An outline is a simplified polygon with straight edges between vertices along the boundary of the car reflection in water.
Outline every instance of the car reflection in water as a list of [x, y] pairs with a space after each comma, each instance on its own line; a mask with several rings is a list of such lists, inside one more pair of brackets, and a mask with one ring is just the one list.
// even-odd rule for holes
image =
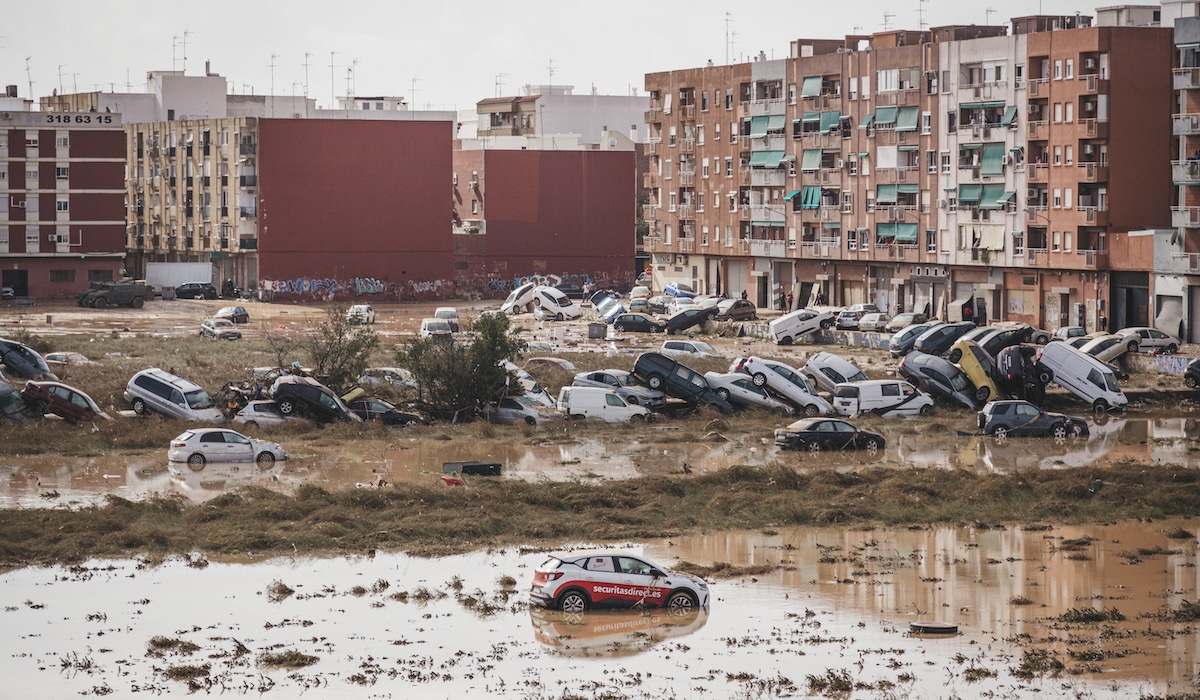
[[266, 468], [261, 468], [257, 463], [212, 462], [202, 465], [170, 462], [168, 468], [173, 486], [195, 502], [205, 501], [235, 488], [251, 485], [261, 486], [274, 490], [279, 490], [286, 462], [277, 460]]
[[558, 654], [577, 657], [607, 657], [630, 656], [644, 652], [661, 642], [690, 635], [705, 625], [709, 615], [709, 610], [698, 608], [685, 612], [663, 608], [653, 608], [626, 610], [607, 610], [579, 613], [570, 613], [531, 606], [530, 613], [535, 639]]

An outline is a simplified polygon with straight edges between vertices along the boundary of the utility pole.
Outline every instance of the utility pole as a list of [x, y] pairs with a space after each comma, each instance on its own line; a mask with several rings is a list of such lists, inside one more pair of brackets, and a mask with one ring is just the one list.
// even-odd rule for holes
[[309, 73], [310, 59], [313, 54], [310, 52], [306, 52], [303, 66], [305, 70], [304, 90], [303, 94], [307, 99], [309, 87]]
[[62, 69], [64, 68], [66, 64], [59, 64], [58, 67], [58, 94], [62, 94], [64, 92], [62, 79], [63, 75]]

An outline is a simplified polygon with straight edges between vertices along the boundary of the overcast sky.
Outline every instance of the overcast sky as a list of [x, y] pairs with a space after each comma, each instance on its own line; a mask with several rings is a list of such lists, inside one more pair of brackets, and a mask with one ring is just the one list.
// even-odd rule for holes
[[6, 7], [0, 31], [0, 65], [4, 84], [17, 84], [20, 97], [37, 97], [60, 91], [143, 91], [147, 71], [173, 69], [200, 76], [208, 60], [212, 71], [229, 79], [231, 93], [310, 95], [323, 107], [330, 105], [332, 95], [401, 96], [420, 109], [467, 109], [488, 96], [521, 94], [524, 85], [573, 85], [577, 94], [625, 95], [643, 91], [645, 73], [745, 60], [761, 51], [769, 58], [786, 58], [791, 39], [837, 37], [892, 28], [918, 29], [921, 8], [926, 26], [954, 24], [1006, 24], [1009, 17], [1036, 14], [1094, 14], [1094, 6], [1066, 0], [761, 0], [756, 3], [704, 0], [685, 2], [545, 2], [541, 0], [436, 0], [388, 2], [292, 0], [204, 0], [200, 2], [53, 0], [44, 3], [22, 2]]

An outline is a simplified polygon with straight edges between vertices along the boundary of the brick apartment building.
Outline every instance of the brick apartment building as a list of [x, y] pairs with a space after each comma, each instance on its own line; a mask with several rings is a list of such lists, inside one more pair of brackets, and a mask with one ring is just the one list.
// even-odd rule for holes
[[774, 305], [785, 289], [806, 305], [822, 292], [831, 303], [874, 302], [892, 312], [927, 309], [940, 317], [954, 317], [969, 301], [981, 318], [1021, 320], [1052, 329], [1064, 325], [1085, 325], [1090, 329], [1142, 324], [1150, 320], [1155, 230], [1170, 225], [1172, 134], [1172, 29], [1155, 26], [1092, 26], [1090, 16], [1016, 17], [1009, 26], [948, 26], [920, 32], [900, 30], [834, 40], [794, 40], [788, 58], [649, 74], [650, 171], [644, 182], [652, 197], [644, 215], [652, 227], [646, 242], [657, 287], [675, 279], [711, 293], [748, 294], [758, 305]]
[[28, 104], [16, 97], [16, 87], [9, 87], [6, 96], [0, 99], [0, 270], [0, 281], [18, 297], [67, 298], [94, 281], [121, 279], [125, 257], [124, 129], [119, 114], [84, 112], [28, 112]]

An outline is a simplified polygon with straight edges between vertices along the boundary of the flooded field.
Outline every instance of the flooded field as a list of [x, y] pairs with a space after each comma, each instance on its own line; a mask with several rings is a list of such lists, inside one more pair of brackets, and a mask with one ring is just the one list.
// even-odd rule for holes
[[[763, 566], [766, 574], [714, 581], [712, 609], [676, 618], [656, 609], [569, 615], [527, 607], [525, 593], [542, 552], [502, 550], [432, 560], [384, 553], [355, 558], [220, 562], [199, 557], [150, 565], [132, 561], [94, 561], [69, 569], [23, 569], [0, 576], [1, 624], [5, 630], [0, 668], [8, 697], [38, 698], [137, 693], [171, 696], [205, 693], [329, 697], [693, 698], [802, 696], [853, 697], [1054, 697], [1125, 698], [1195, 691], [1198, 657], [1196, 524], [1179, 522], [1046, 529], [928, 529], [866, 532], [812, 529], [726, 533], [630, 546], [662, 564]], [[914, 635], [909, 624], [930, 620], [957, 625], [957, 634]]]
[[1112, 416], [1102, 424], [1091, 423], [1088, 439], [1067, 441], [1013, 439], [1003, 442], [981, 436], [961, 436], [947, 441], [902, 431], [910, 423], [903, 420], [888, 422], [888, 447], [878, 454], [826, 453], [818, 457], [778, 450], [768, 437], [770, 425], [758, 436], [747, 436], [727, 442], [655, 443], [655, 434], [669, 436], [673, 428], [659, 428], [631, 441], [584, 439], [563, 444], [517, 444], [501, 441], [398, 438], [385, 444], [366, 442], [329, 446], [288, 445], [292, 459], [263, 470], [252, 464], [209, 464], [196, 470], [183, 464], [169, 464], [164, 457], [108, 455], [89, 457], [40, 456], [0, 457], [0, 507], [54, 507], [92, 503], [111, 493], [133, 500], [154, 493], [179, 493], [199, 503], [235, 487], [252, 484], [286, 492], [304, 482], [332, 489], [429, 481], [442, 475], [444, 462], [476, 460], [502, 463], [502, 477], [529, 481], [615, 479], [680, 472], [685, 464], [697, 474], [739, 464], [758, 466], [777, 462], [802, 468], [815, 467], [851, 470], [881, 465], [944, 468], [1008, 473], [1021, 470], [1133, 464], [1172, 465], [1190, 469], [1200, 465], [1200, 452], [1189, 438], [1196, 434], [1195, 418], [1178, 416], [1154, 418]]

